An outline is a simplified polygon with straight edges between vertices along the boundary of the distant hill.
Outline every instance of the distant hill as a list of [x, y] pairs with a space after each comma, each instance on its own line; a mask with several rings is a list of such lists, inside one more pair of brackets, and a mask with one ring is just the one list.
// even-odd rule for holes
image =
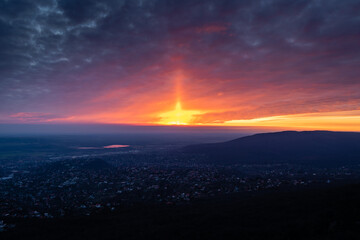
[[294, 131], [285, 131], [283, 132], [267, 133], [257, 134], [240, 138], [227, 142], [207, 144], [191, 145], [183, 148], [182, 151], [186, 153], [202, 154], [205, 155], [205, 159], [208, 163], [223, 164], [256, 164], [279, 163], [290, 163], [312, 165], [332, 166], [337, 165], [360, 163], [360, 133], [350, 132], [311, 131], [298, 132]]

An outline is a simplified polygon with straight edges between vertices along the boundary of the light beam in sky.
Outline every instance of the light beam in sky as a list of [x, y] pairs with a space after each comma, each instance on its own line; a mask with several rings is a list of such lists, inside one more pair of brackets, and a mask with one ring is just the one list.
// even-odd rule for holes
[[180, 70], [175, 73], [175, 75], [173, 79], [175, 86], [176, 103], [175, 108], [174, 110], [167, 112], [159, 114], [160, 120], [157, 124], [166, 125], [187, 125], [192, 124], [194, 119], [195, 115], [200, 114], [204, 113], [203, 112], [196, 110], [186, 110], [182, 109], [181, 99], [183, 94], [183, 91], [182, 86], [185, 76], [183, 71]]

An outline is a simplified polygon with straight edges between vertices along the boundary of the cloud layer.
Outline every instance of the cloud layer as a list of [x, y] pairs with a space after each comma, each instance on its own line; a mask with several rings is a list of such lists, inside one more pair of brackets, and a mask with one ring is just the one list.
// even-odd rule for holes
[[161, 113], [170, 111], [175, 107], [176, 101], [181, 100], [184, 109], [201, 111], [192, 121], [207, 124], [293, 114], [351, 111], [357, 113], [360, 107], [360, 2], [356, 0], [341, 1], [337, 0], [300, 0], [296, 1], [280, 0], [229, 1], [123, 0], [104, 1], [86, 0], [54, 0], [50, 1], [2, 0], [0, 4], [0, 118], [2, 122], [30, 122], [57, 121], [123, 123], [154, 123], [160, 120]]

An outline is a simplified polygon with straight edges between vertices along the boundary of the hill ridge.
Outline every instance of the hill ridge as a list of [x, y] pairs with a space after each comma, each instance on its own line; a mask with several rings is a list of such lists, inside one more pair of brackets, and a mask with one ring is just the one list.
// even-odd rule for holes
[[183, 148], [182, 151], [186, 153], [196, 153], [205, 155], [209, 163], [224, 164], [249, 163], [285, 163], [308, 164], [337, 165], [360, 163], [360, 133], [354, 132], [346, 132], [320, 131], [287, 131], [267, 133], [260, 133], [231, 140], [226, 142], [191, 145]]

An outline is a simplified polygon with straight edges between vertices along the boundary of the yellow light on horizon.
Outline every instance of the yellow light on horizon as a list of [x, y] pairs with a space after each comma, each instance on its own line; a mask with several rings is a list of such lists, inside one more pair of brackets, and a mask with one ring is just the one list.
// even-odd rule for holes
[[171, 125], [187, 125], [191, 124], [192, 120], [196, 114], [200, 114], [201, 112], [200, 111], [190, 110], [183, 110], [180, 101], [178, 101], [175, 106], [175, 110], [168, 112], [160, 114], [160, 118], [161, 118], [160, 122], [158, 122], [158, 124]]
[[318, 113], [296, 114], [283, 115], [279, 116], [274, 116], [244, 120], [234, 120], [226, 121], [221, 125], [227, 126], [266, 127], [277, 127], [289, 129], [291, 128], [304, 129], [308, 129], [342, 131], [360, 131], [360, 110], [355, 110], [351, 111], [347, 111], [329, 112]]

